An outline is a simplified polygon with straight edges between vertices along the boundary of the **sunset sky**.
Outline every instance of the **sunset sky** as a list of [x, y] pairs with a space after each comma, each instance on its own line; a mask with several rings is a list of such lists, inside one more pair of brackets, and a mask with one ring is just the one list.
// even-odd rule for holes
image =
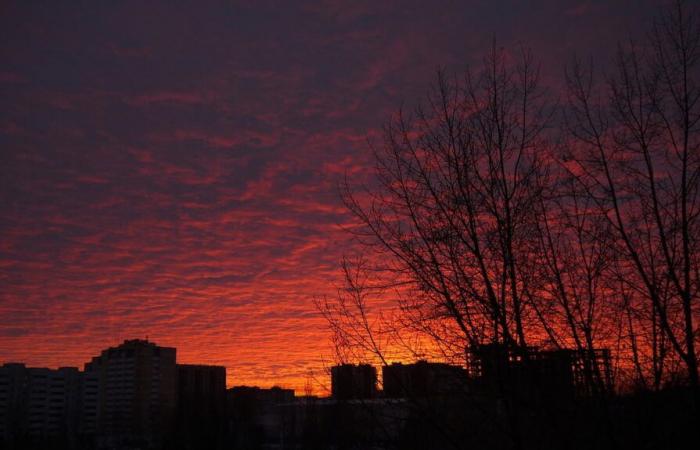
[[327, 327], [313, 306], [313, 298], [333, 294], [339, 278], [339, 259], [353, 249], [348, 235], [341, 229], [352, 222], [338, 198], [336, 185], [346, 173], [359, 183], [371, 176], [372, 159], [367, 140], [378, 142], [381, 126], [400, 105], [411, 106], [427, 91], [439, 66], [455, 72], [478, 62], [495, 37], [500, 47], [530, 46], [542, 65], [543, 80], [555, 91], [561, 88], [565, 60], [575, 52], [601, 60], [613, 54], [616, 42], [647, 29], [659, 1], [330, 1], [152, 2], [1, 2], [0, 14], [0, 362], [19, 361], [35, 366], [81, 365], [101, 350], [131, 338], [147, 338], [161, 345], [178, 347], [178, 362], [227, 365], [229, 384], [281, 385], [301, 388], [310, 369], [316, 373], [332, 356]]

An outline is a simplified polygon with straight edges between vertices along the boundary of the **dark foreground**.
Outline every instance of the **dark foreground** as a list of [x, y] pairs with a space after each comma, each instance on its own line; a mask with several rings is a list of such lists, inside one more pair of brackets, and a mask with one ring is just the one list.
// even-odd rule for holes
[[187, 417], [180, 417], [175, 427], [167, 432], [148, 435], [61, 434], [50, 437], [23, 435], [5, 436], [0, 449], [203, 449], [615, 449], [665, 449], [686, 448], [697, 439], [698, 414], [694, 404], [698, 393], [686, 388], [670, 389], [656, 393], [642, 392], [628, 395], [591, 398], [554, 398], [547, 396], [518, 395], [507, 399], [482, 394], [478, 395], [457, 394], [427, 397], [356, 399], [347, 400], [289, 397], [281, 390], [269, 395], [270, 390], [250, 390], [244, 391], [222, 411], [194, 411]]

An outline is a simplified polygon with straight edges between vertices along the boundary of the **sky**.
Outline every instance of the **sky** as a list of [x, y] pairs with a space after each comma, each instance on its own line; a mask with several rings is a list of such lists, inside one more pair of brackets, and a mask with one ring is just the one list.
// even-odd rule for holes
[[337, 184], [346, 176], [358, 183], [372, 180], [371, 142], [380, 142], [382, 126], [400, 106], [414, 106], [430, 87], [438, 67], [454, 73], [478, 62], [494, 40], [506, 49], [529, 46], [541, 65], [543, 81], [557, 93], [562, 84], [565, 61], [575, 53], [605, 63], [618, 41], [640, 36], [654, 16], [659, 0], [597, 1], [532, 0], [408, 1], [325, 1], [0, 2], [0, 362], [21, 361], [33, 366], [81, 366], [102, 350], [126, 339], [143, 338], [178, 349], [178, 362], [227, 365], [228, 385], [279, 385], [301, 389], [310, 375], [322, 384], [323, 367], [333, 363], [329, 330], [314, 306], [314, 298], [333, 295], [339, 284], [341, 258], [355, 249], [345, 228], [354, 223], [338, 198]]

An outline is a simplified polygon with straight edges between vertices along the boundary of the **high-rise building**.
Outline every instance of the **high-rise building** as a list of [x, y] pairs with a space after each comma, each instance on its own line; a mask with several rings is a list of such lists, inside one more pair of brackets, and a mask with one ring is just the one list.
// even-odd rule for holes
[[[100, 356], [95, 357], [85, 365], [85, 371], [88, 382], [85, 387], [86, 407], [84, 420], [87, 427], [97, 424], [97, 433], [99, 441], [105, 446], [116, 445], [140, 445], [158, 448], [164, 436], [170, 433], [174, 424], [177, 394], [176, 377], [176, 349], [158, 346], [146, 340], [125, 340], [121, 345], [102, 351]], [[94, 386], [98, 386], [96, 394]], [[92, 409], [95, 402], [97, 407]]]
[[361, 399], [372, 398], [376, 396], [377, 373], [376, 368], [368, 364], [361, 364], [357, 365], [349, 364], [344, 364], [331, 367], [331, 390], [333, 398], [342, 400], [353, 399]]
[[97, 435], [98, 425], [98, 416], [100, 404], [99, 402], [100, 388], [100, 375], [99, 371], [94, 371], [90, 372], [83, 372], [83, 380], [81, 388], [81, 406], [79, 431], [82, 435], [93, 436]]
[[28, 437], [33, 440], [40, 439], [56, 440], [75, 435], [78, 428], [80, 401], [81, 375], [77, 368], [65, 367], [57, 369], [39, 368], [28, 368], [24, 364], [10, 363], [0, 367], [0, 437], [6, 442], [12, 442], [21, 436]]
[[0, 367], [0, 437], [6, 442], [12, 440], [15, 436], [20, 434], [23, 420], [21, 412], [24, 408], [24, 386], [26, 382], [26, 368], [24, 364], [14, 363], [7, 363]]
[[27, 396], [28, 431], [32, 435], [66, 436], [75, 434], [79, 413], [81, 375], [77, 368], [71, 367], [65, 367], [55, 370], [40, 368], [28, 368]]

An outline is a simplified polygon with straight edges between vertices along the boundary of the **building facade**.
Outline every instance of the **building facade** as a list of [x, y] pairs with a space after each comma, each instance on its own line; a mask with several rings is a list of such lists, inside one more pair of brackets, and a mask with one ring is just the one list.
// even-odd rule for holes
[[226, 368], [222, 366], [204, 365], [177, 364], [177, 405], [176, 432], [178, 441], [190, 448], [206, 448], [213, 449], [222, 448], [226, 433]]
[[367, 364], [361, 364], [357, 365], [349, 364], [343, 364], [331, 367], [331, 394], [333, 398], [338, 400], [361, 399], [367, 399], [376, 397], [377, 391], [377, 372], [374, 366]]
[[174, 424], [177, 395], [176, 349], [158, 346], [146, 340], [126, 340], [121, 345], [104, 350], [101, 354], [85, 365], [85, 375], [90, 382], [85, 387], [86, 404], [88, 408], [83, 410], [86, 427], [94, 427], [101, 446], [140, 445], [148, 447], [161, 447], [164, 438], [171, 434]]
[[33, 442], [52, 442], [55, 446], [60, 441], [67, 441], [69, 437], [77, 436], [80, 417], [82, 376], [77, 368], [65, 367], [57, 369], [39, 368], [30, 368], [18, 363], [8, 363], [0, 367], [0, 437], [6, 442], [15, 444]]
[[383, 393], [386, 398], [400, 398], [423, 397], [461, 394], [467, 389], [467, 374], [465, 368], [447, 364], [422, 361], [410, 364], [395, 363], [382, 367]]

